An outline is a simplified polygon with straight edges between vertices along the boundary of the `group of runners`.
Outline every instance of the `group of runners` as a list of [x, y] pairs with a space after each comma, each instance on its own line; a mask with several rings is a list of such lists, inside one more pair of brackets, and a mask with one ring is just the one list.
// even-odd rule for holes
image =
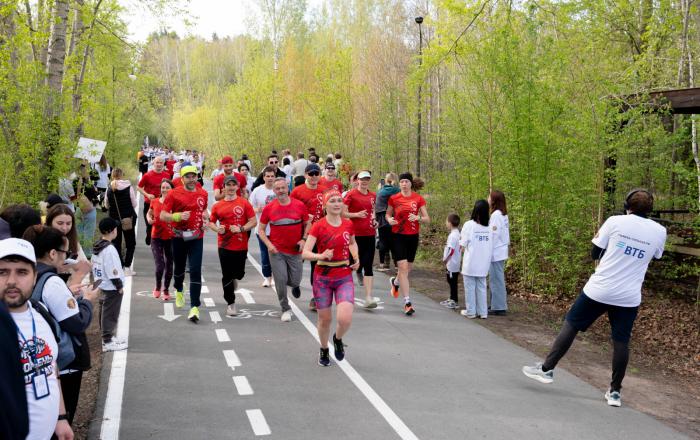
[[[244, 276], [250, 235], [256, 234], [260, 252], [264, 287], [275, 288], [281, 308], [281, 320], [288, 323], [293, 318], [287, 295], [290, 288], [293, 297], [300, 298], [304, 259], [311, 264], [310, 282], [313, 294], [308, 309], [318, 312], [318, 329], [321, 345], [319, 365], [330, 366], [328, 343], [332, 319], [331, 306], [336, 303], [336, 326], [332, 340], [337, 361], [345, 358], [342, 338], [351, 325], [355, 291], [352, 273], [356, 271], [365, 291], [364, 308], [371, 309], [378, 307], [373, 294], [373, 267], [376, 247], [377, 223], [375, 206], [376, 194], [370, 190], [372, 175], [369, 170], [362, 170], [352, 177], [352, 188], [346, 192], [335, 171], [335, 165], [330, 161], [323, 167], [317, 163], [308, 162], [304, 169], [304, 176], [290, 192], [290, 179], [279, 175], [278, 158], [272, 153], [251, 192], [247, 190], [246, 178], [236, 171], [234, 160], [228, 155], [219, 160], [222, 170], [213, 181], [215, 203], [210, 208], [208, 194], [198, 182], [199, 170], [191, 165], [182, 166], [178, 183], [169, 179], [161, 157], [154, 157], [152, 168], [142, 176], [138, 189], [144, 194], [151, 248], [154, 256], [156, 281], [152, 296], [167, 301], [172, 297], [169, 287], [172, 280], [176, 307], [185, 307], [184, 280], [188, 269], [190, 304], [188, 319], [196, 324], [200, 318], [201, 272], [204, 234], [207, 229], [217, 234], [218, 250], [227, 316], [237, 316], [236, 291]], [[392, 230], [390, 246], [398, 269], [397, 276], [391, 279], [390, 291], [395, 298], [403, 294], [405, 315], [416, 313], [409, 295], [409, 275], [417, 251], [420, 225], [430, 222], [424, 198], [412, 190], [414, 179], [409, 172], [394, 178], [400, 189], [388, 199], [384, 218]]]

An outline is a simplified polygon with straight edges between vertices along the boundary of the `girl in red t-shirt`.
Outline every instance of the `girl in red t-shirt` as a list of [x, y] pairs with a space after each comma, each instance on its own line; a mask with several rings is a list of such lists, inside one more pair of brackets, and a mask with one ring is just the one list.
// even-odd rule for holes
[[[340, 191], [331, 190], [324, 193], [324, 207], [327, 215], [312, 226], [302, 252], [302, 258], [318, 262], [314, 270], [313, 294], [318, 314], [317, 327], [321, 346], [319, 360], [319, 366], [330, 366], [328, 343], [332, 318], [331, 306], [334, 298], [336, 305], [336, 330], [333, 336], [333, 341], [335, 356], [338, 361], [342, 361], [345, 355], [342, 338], [351, 325], [354, 302], [354, 290], [352, 271], [359, 267], [358, 247], [355, 241], [353, 225], [351, 221], [341, 217], [343, 201]], [[315, 245], [319, 254], [313, 251]]]
[[392, 227], [393, 238], [392, 243], [392, 253], [398, 267], [397, 277], [390, 277], [391, 293], [396, 299], [401, 293], [404, 298], [404, 314], [411, 316], [415, 311], [409, 296], [409, 282], [408, 277], [411, 272], [419, 241], [420, 224], [430, 222], [424, 198], [413, 191], [414, 185], [414, 180], [411, 173], [406, 172], [399, 176], [399, 182], [400, 192], [390, 197], [385, 217], [387, 221]]
[[171, 224], [160, 220], [160, 213], [166, 196], [169, 191], [174, 188], [173, 182], [167, 179], [163, 179], [160, 185], [160, 197], [152, 199], [147, 214], [148, 223], [152, 225], [151, 236], [151, 248], [155, 263], [155, 272], [156, 284], [152, 293], [154, 298], [159, 298], [162, 291], [162, 298], [164, 302], [170, 300], [169, 289], [173, 274], [173, 260], [171, 242], [173, 235]]

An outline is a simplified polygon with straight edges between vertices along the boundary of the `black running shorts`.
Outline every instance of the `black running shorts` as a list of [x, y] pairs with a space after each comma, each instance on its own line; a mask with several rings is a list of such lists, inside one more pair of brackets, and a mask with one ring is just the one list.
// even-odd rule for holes
[[393, 234], [391, 246], [393, 260], [397, 262], [406, 260], [410, 263], [414, 262], [419, 242], [419, 235], [417, 234], [408, 235], [404, 234]]

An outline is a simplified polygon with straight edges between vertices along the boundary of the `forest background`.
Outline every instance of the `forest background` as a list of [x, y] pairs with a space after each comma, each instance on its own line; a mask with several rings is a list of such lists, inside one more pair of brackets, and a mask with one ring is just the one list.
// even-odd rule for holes
[[[695, 247], [700, 178], [694, 117], [649, 110], [644, 96], [656, 90], [692, 87], [699, 45], [700, 13], [696, 0], [457, 1], [453, 0], [329, 0], [310, 10], [305, 0], [249, 0], [258, 13], [247, 35], [223, 38], [182, 37], [165, 29], [156, 29], [143, 45], [128, 41], [124, 5], [114, 0], [0, 0], [0, 162], [0, 206], [21, 202], [35, 203], [56, 187], [58, 179], [78, 166], [71, 158], [79, 136], [107, 140], [107, 158], [113, 166], [132, 167], [144, 136], [177, 149], [196, 149], [208, 153], [210, 168], [221, 155], [248, 153], [258, 170], [270, 150], [341, 152], [354, 169], [369, 168], [375, 173], [410, 170], [424, 177], [433, 226], [423, 237], [426, 261], [438, 253], [444, 239], [443, 220], [452, 211], [467, 219], [474, 202], [493, 188], [503, 190], [508, 197], [512, 249], [508, 269], [511, 278], [531, 291], [561, 297], [572, 296], [590, 273], [589, 240], [606, 217], [620, 211], [625, 193], [632, 187], [643, 186], [655, 192], [657, 209], [689, 211], [664, 217], [675, 239]], [[665, 294], [683, 297], [697, 312], [699, 268], [695, 258], [668, 252], [651, 276]], [[188, 16], [187, 1], [151, 0], [136, 3], [151, 13]]]

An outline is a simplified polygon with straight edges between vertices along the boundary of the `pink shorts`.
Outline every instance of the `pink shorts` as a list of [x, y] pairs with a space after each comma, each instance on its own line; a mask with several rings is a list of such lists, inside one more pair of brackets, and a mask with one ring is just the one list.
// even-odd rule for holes
[[354, 287], [352, 273], [342, 277], [336, 277], [324, 276], [317, 273], [314, 274], [313, 295], [317, 309], [325, 309], [331, 307], [334, 297], [336, 305], [346, 301], [354, 305]]

